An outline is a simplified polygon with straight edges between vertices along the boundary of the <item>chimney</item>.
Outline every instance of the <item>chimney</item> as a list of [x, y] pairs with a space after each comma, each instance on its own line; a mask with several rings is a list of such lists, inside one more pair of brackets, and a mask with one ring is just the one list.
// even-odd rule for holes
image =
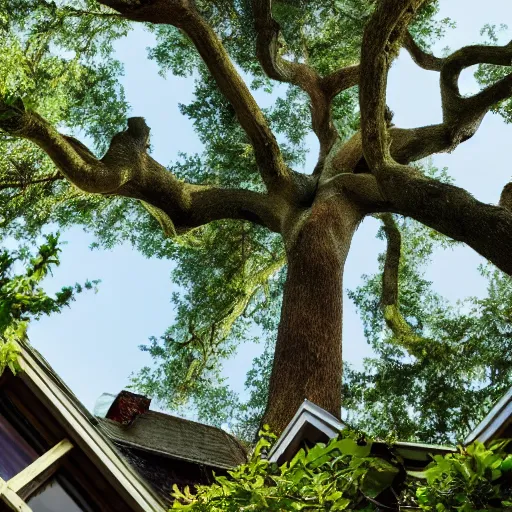
[[136, 418], [149, 410], [151, 399], [148, 398], [142, 395], [135, 394], [125, 390], [122, 390], [117, 396], [110, 407], [106, 415], [106, 418], [126, 426], [131, 425]]

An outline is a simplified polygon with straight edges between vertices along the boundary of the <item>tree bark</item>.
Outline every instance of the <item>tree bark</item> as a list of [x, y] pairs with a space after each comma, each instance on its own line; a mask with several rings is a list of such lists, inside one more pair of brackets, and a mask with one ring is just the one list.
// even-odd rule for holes
[[326, 198], [319, 197], [306, 215], [306, 219], [294, 236], [294, 241], [287, 250], [288, 266], [275, 354], [270, 382], [268, 405], [262, 421], [278, 434], [284, 429], [303, 401], [307, 399], [339, 418], [341, 413], [342, 353], [342, 320], [343, 270], [353, 235], [364, 214], [347, 198], [336, 194]]

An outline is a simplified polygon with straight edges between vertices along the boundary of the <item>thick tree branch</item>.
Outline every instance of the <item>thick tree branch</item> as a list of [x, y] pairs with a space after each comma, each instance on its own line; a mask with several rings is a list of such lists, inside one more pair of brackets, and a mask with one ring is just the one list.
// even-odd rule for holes
[[246, 85], [236, 70], [222, 43], [211, 27], [196, 10], [193, 0], [143, 0], [139, 2], [132, 2], [128, 0], [101, 0], [100, 3], [116, 10], [127, 19], [158, 24], [169, 24], [181, 29], [190, 38], [209, 70], [220, 90], [235, 110], [238, 120], [250, 140], [255, 152], [255, 157], [263, 179], [268, 189], [274, 192], [287, 193], [295, 190], [294, 175], [284, 162], [276, 140], [263, 114]]
[[399, 132], [392, 134], [395, 141], [391, 144], [385, 120], [387, 75], [390, 62], [392, 45], [399, 40], [416, 8], [422, 3], [418, 0], [381, 0], [364, 33], [362, 50], [360, 95], [363, 154], [368, 168], [375, 176], [383, 196], [390, 207], [385, 210], [411, 217], [456, 240], [464, 242], [508, 274], [512, 276], [512, 262], [510, 256], [512, 249], [512, 214], [507, 208], [488, 205], [478, 201], [463, 189], [427, 178], [415, 169], [399, 163], [391, 154], [401, 150], [403, 161], [409, 161], [419, 154], [426, 156], [424, 146], [417, 140], [419, 131], [424, 135], [436, 135], [436, 145], [426, 137], [426, 144], [432, 149], [444, 145], [443, 150], [451, 149], [474, 134], [484, 115], [493, 104], [511, 94], [508, 77], [473, 97], [463, 99], [458, 92], [457, 80], [462, 69], [478, 62], [498, 64], [510, 63], [510, 44], [502, 48], [482, 47], [466, 47], [449, 57], [444, 64], [440, 75], [443, 82], [443, 124], [418, 130], [412, 138], [408, 132], [401, 135], [409, 139], [409, 149], [414, 148], [416, 155], [403, 151], [404, 145], [394, 138]]
[[[367, 28], [363, 48], [364, 81], [361, 85], [362, 136], [361, 142], [365, 147], [365, 155], [371, 159], [375, 152], [372, 163], [363, 157], [357, 165], [360, 171], [376, 173], [382, 188], [383, 172], [378, 169], [394, 162], [407, 164], [436, 153], [452, 151], [462, 142], [472, 137], [478, 129], [485, 114], [499, 102], [512, 96], [512, 73], [474, 95], [467, 98], [461, 95], [458, 86], [458, 80], [463, 68], [481, 63], [510, 66], [512, 62], [512, 42], [502, 47], [479, 45], [465, 47], [442, 59], [436, 58], [420, 49], [404, 26], [411, 13], [402, 7], [407, 1], [386, 4], [388, 0], [383, 0]], [[426, 126], [407, 130], [394, 127], [386, 127], [385, 110], [385, 89], [389, 64], [394, 55], [392, 46], [400, 40], [398, 26], [403, 30], [402, 43], [421, 67], [441, 71], [441, 85], [443, 122], [437, 125]], [[395, 29], [390, 18], [394, 13], [397, 20]], [[386, 42], [384, 36], [388, 32], [390, 39]], [[368, 45], [373, 45], [370, 52], [365, 50]]]
[[0, 104], [0, 130], [14, 136], [30, 140], [39, 146], [52, 160], [61, 173], [80, 190], [91, 193], [122, 196], [138, 199], [144, 202], [152, 214], [165, 226], [168, 233], [175, 231], [180, 232], [220, 219], [243, 219], [263, 225], [274, 231], [280, 231], [282, 210], [286, 207], [280, 198], [242, 189], [226, 189], [190, 184], [177, 179], [172, 173], [153, 159], [147, 152], [150, 130], [142, 118], [129, 118], [127, 130], [114, 136], [107, 152], [102, 159], [97, 159], [84, 145], [72, 138], [62, 135], [36, 113], [26, 111], [19, 101], [15, 106]]
[[326, 76], [322, 77], [321, 82], [322, 88], [329, 98], [333, 98], [341, 92], [349, 88], [353, 87], [359, 83], [360, 67], [358, 63], [357, 65], [348, 66], [340, 69]]
[[338, 136], [337, 131], [332, 121], [331, 112], [331, 104], [334, 97], [343, 90], [358, 84], [359, 74], [359, 66], [353, 66], [341, 69], [325, 77], [321, 77], [312, 67], [306, 64], [288, 61], [281, 56], [279, 39], [280, 31], [280, 26], [272, 16], [272, 0], [252, 0], [255, 28], [257, 35], [256, 46], [258, 59], [265, 73], [272, 79], [296, 85], [307, 93], [311, 102], [312, 126], [314, 132], [317, 136], [320, 144], [319, 163], [322, 163], [334, 144]]
[[403, 46], [408, 52], [415, 63], [422, 68], [426, 70], [436, 71], [440, 71], [445, 59], [439, 58], [423, 50], [414, 40], [409, 31], [406, 31], [402, 42]]
[[364, 31], [361, 55], [360, 74], [361, 78], [359, 88], [360, 92], [361, 126], [364, 156], [368, 164], [374, 173], [378, 173], [390, 159], [389, 144], [386, 122], [386, 91], [388, 71], [392, 61], [396, 56], [404, 34], [417, 9], [421, 6], [424, 0], [380, 0]]

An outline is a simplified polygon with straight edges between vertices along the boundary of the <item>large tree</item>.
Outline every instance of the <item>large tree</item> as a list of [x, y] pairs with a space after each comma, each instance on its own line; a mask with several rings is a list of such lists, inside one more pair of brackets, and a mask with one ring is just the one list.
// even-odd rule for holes
[[[276, 431], [282, 430], [305, 397], [339, 417], [342, 397], [342, 356], [341, 352], [343, 269], [355, 230], [367, 215], [380, 217], [389, 240], [380, 305], [388, 326], [413, 357], [423, 354], [425, 339], [418, 340], [399, 308], [397, 271], [401, 249], [394, 214], [410, 218], [476, 250], [505, 273], [512, 274], [512, 184], [504, 184], [499, 206], [481, 203], [463, 189], [426, 174], [415, 163], [435, 153], [451, 151], [475, 134], [485, 114], [494, 109], [510, 116], [512, 89], [512, 45], [483, 44], [464, 47], [441, 58], [428, 53], [428, 43], [443, 30], [434, 20], [436, 2], [417, 0], [272, 1], [268, 0], [110, 0], [54, 3], [43, 0], [3, 0], [1, 5], [0, 110], [3, 227], [7, 234], [34, 236], [45, 222], [80, 223], [94, 229], [105, 246], [127, 238], [148, 254], [175, 257], [182, 265], [175, 275], [184, 287], [192, 280], [196, 286], [178, 302], [178, 321], [162, 341], [150, 347], [156, 354], [180, 350], [162, 376], [185, 397], [202, 376], [215, 373], [216, 360], [232, 351], [231, 330], [245, 328], [236, 319], [247, 313], [271, 329], [263, 310], [274, 307], [282, 285], [282, 303], [264, 420]], [[121, 65], [112, 56], [112, 42], [126, 33], [133, 22], [143, 22], [156, 33], [158, 44], [150, 53], [163, 69], [179, 75], [196, 74], [196, 99], [181, 110], [193, 120], [206, 150], [202, 156], [189, 155], [168, 168], [150, 156], [149, 129], [142, 117], [128, 119], [127, 128], [121, 129], [127, 106], [117, 80]], [[439, 73], [443, 120], [436, 125], [405, 129], [394, 126], [386, 102], [387, 72], [402, 47], [407, 50], [419, 67]], [[276, 81], [287, 85], [285, 97], [264, 111], [255, 100], [245, 78], [256, 88], [270, 89]], [[297, 172], [303, 160], [304, 138], [311, 128], [320, 145], [316, 165], [307, 173]], [[478, 64], [482, 89], [471, 96], [462, 96], [457, 83], [463, 70]], [[68, 133], [70, 129], [87, 136], [92, 148]], [[156, 235], [156, 219], [165, 237]]]

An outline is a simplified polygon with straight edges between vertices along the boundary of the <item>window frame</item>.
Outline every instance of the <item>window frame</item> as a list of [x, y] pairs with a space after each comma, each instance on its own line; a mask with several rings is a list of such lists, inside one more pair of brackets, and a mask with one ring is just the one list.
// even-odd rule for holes
[[[48, 438], [48, 427], [41, 424], [34, 425], [29, 417], [19, 407], [25, 401], [16, 395], [16, 400], [21, 399], [21, 403], [14, 403], [12, 393], [5, 388], [6, 380], [2, 379], [0, 383], [0, 413], [7, 422], [35, 452], [36, 457], [31, 463], [7, 480], [0, 477], [0, 510], [4, 510], [1, 505], [6, 505], [10, 509], [23, 512], [32, 512], [32, 508], [26, 503], [54, 478], [69, 496], [85, 512], [91, 512], [96, 510], [84, 496], [85, 489], [74, 483], [75, 479], [66, 456], [72, 450], [73, 445], [64, 432], [60, 432], [56, 429], [52, 431], [52, 438]], [[9, 381], [13, 383], [14, 375]], [[36, 412], [30, 407], [32, 413]], [[30, 405], [35, 406], [35, 402]]]
[[[29, 494], [26, 499], [39, 487], [53, 477], [59, 462], [73, 448], [73, 444], [66, 437], [17, 474], [7, 481], [0, 478], [0, 499], [13, 510], [21, 512], [32, 512], [32, 510], [20, 495], [20, 492], [31, 484], [37, 483], [37, 485]], [[37, 481], [43, 474], [46, 477], [41, 481]]]
[[[80, 403], [70, 390], [58, 377], [44, 358], [25, 340], [18, 340], [20, 372], [14, 377], [9, 369], [0, 374], [0, 390], [5, 393], [9, 399], [20, 413], [42, 438], [46, 449], [66, 437], [72, 440], [76, 447], [62, 463], [63, 475], [59, 474], [59, 481], [67, 481], [66, 475], [70, 475], [70, 484], [94, 511], [111, 512], [164, 512], [169, 509], [164, 500], [158, 493], [119, 452], [105, 433], [97, 428], [97, 421]], [[0, 500], [0, 510], [5, 508]]]

